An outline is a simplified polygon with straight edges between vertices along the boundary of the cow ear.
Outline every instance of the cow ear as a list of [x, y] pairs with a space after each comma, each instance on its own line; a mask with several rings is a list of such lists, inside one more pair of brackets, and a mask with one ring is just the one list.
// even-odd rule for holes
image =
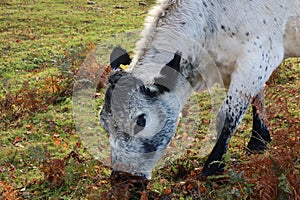
[[162, 70], [167, 67], [171, 67], [173, 69], [178, 72], [180, 72], [180, 64], [182, 53], [178, 51], [177, 51], [174, 56], [172, 60], [168, 63], [166, 65], [163, 69], [162, 67], [161, 74], [162, 72]]
[[172, 60], [163, 67], [160, 72], [160, 77], [154, 79], [154, 86], [155, 84], [160, 92], [168, 92], [174, 90], [175, 90], [176, 85], [180, 75], [181, 75], [180, 70], [181, 53], [180, 52], [176, 52]]
[[112, 69], [115, 70], [120, 68], [120, 65], [129, 65], [131, 61], [130, 57], [126, 50], [125, 50], [120, 47], [115, 47], [112, 52], [110, 56], [110, 64]]

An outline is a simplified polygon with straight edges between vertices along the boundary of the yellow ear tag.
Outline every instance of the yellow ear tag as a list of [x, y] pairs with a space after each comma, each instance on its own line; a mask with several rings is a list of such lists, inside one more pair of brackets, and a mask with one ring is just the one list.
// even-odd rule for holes
[[125, 65], [121, 64], [120, 67], [121, 69], [126, 70], [129, 68], [129, 65]]

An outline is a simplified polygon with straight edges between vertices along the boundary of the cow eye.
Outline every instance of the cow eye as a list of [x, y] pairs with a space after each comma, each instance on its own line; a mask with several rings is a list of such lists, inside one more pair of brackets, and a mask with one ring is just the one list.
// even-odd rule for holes
[[146, 115], [144, 114], [142, 114], [138, 116], [137, 119], [136, 125], [143, 127], [145, 127], [146, 123], [146, 117], [145, 119]]
[[142, 114], [138, 116], [136, 120], [136, 124], [134, 128], [134, 134], [136, 134], [142, 130], [143, 130], [146, 125], [146, 115], [144, 114]]

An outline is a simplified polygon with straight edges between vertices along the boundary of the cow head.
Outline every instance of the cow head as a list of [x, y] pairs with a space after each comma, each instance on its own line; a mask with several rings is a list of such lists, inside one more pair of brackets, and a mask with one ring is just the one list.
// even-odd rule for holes
[[109, 134], [109, 138], [111, 151], [111, 163], [114, 171], [124, 171], [133, 174], [143, 176], [150, 180], [152, 170], [157, 162], [164, 154], [176, 129], [179, 115], [181, 109], [180, 100], [175, 93], [175, 89], [177, 82], [181, 57], [180, 53], [176, 53], [173, 58], [161, 68], [160, 74], [161, 76], [154, 79], [152, 84], [146, 84], [141, 80], [135, 77], [129, 72], [124, 71], [120, 67], [121, 64], [127, 65], [131, 62], [128, 54], [118, 46], [111, 54], [111, 66], [113, 70], [108, 79], [108, 86], [106, 92], [104, 104], [100, 114], [100, 119], [103, 126]]

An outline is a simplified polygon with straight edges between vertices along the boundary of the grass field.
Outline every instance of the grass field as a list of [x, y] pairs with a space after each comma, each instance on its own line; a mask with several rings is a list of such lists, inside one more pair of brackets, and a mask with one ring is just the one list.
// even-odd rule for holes
[[[194, 95], [185, 108], [175, 140], [189, 144], [188, 149], [184, 149], [179, 157], [154, 172], [153, 179], [147, 184], [136, 189], [131, 181], [121, 183], [116, 187], [112, 187], [109, 177], [110, 169], [104, 166], [104, 161], [95, 159], [94, 155], [84, 144], [74, 113], [73, 89], [81, 74], [82, 78], [104, 81], [105, 76], [101, 77], [102, 73], [107, 72], [109, 54], [114, 45], [120, 44], [132, 51], [147, 12], [155, 0], [136, 1], [132, 0], [123, 1], [109, 0], [94, 1], [68, 0], [45, 0], [41, 1], [4, 0], [0, 2], [0, 158], [0, 199], [139, 199], [296, 199], [300, 199], [300, 103], [300, 59], [295, 58], [285, 61], [274, 73], [266, 88], [266, 102], [268, 122], [273, 138], [271, 145], [265, 154], [247, 156], [245, 148], [250, 136], [252, 118], [250, 110], [232, 141], [226, 160], [227, 167], [224, 174], [205, 179], [201, 176], [201, 168], [205, 159], [198, 148], [208, 129], [211, 118], [211, 96], [207, 93]], [[95, 113], [90, 114], [94, 124], [89, 126], [101, 129], [96, 113], [102, 105], [104, 90], [103, 85], [96, 83], [98, 90], [94, 90], [96, 101], [92, 103]], [[190, 139], [190, 133], [199, 134]]]

